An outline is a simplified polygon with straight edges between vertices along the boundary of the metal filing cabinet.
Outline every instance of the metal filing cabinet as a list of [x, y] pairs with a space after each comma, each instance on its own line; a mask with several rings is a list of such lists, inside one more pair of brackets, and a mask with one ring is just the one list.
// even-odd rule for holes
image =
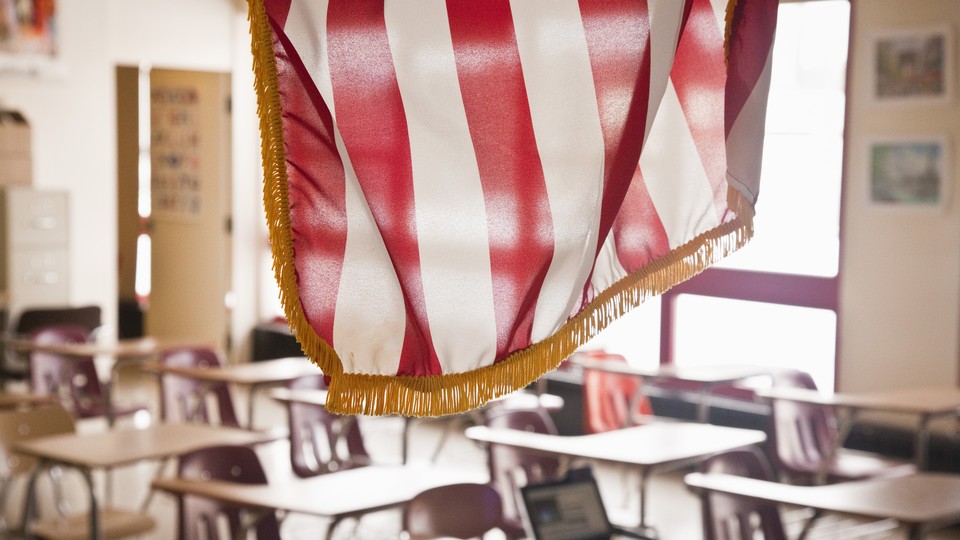
[[25, 307], [64, 305], [69, 303], [68, 199], [66, 191], [40, 190], [28, 187], [12, 186], [0, 189], [0, 290], [6, 298], [8, 312], [14, 316]]

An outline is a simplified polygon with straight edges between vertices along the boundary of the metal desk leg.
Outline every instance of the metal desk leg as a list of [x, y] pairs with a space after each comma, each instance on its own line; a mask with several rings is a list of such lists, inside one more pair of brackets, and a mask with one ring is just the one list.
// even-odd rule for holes
[[[36, 482], [40, 472], [52, 464], [46, 460], [41, 459], [30, 474], [26, 491], [26, 497], [23, 507], [23, 516], [21, 526], [21, 532], [24, 537], [28, 537], [29, 524], [34, 513], [34, 503], [36, 496]], [[90, 469], [83, 468], [81, 473], [87, 485], [90, 497], [89, 506], [89, 524], [91, 540], [103, 540], [103, 534], [100, 522], [100, 510]]]
[[918, 469], [922, 470], [926, 470], [928, 466], [929, 438], [930, 440], [929, 423], [932, 415], [925, 414], [921, 416], [916, 437], [914, 451], [914, 461]]

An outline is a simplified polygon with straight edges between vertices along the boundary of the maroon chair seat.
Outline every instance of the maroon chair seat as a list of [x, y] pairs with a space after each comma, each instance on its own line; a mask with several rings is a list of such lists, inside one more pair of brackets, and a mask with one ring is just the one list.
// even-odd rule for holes
[[[356, 418], [331, 414], [323, 406], [287, 401], [289, 429], [291, 465], [294, 473], [300, 477], [309, 477], [333, 471], [368, 465], [371, 460], [364, 443], [363, 436]], [[323, 375], [311, 375], [293, 380], [287, 386], [292, 389], [322, 389], [326, 387]]]
[[[37, 394], [57, 396], [65, 406], [78, 418], [106, 417], [110, 411], [109, 390], [99, 378], [93, 358], [89, 356], [79, 357], [37, 350], [30, 353], [31, 370], [30, 374], [31, 390]], [[37, 329], [30, 338], [37, 344], [51, 345], [77, 343], [85, 343], [91, 339], [87, 327], [76, 325], [57, 325]], [[147, 406], [142, 404], [119, 406], [113, 403], [113, 418], [131, 415], [138, 412], [147, 410]]]
[[463, 483], [442, 486], [426, 490], [414, 497], [405, 508], [403, 516], [403, 527], [410, 540], [442, 538], [481, 538], [489, 531], [503, 527], [503, 513], [501, 497], [494, 487], [485, 484]]
[[[786, 480], [796, 483], [817, 483], [824, 462], [833, 452], [839, 434], [836, 417], [832, 408], [819, 405], [788, 400], [774, 400], [772, 407], [772, 436], [778, 470]], [[918, 471], [912, 463], [885, 457], [879, 454], [850, 450], [841, 447], [837, 449], [823, 479], [827, 483], [876, 477], [906, 475]], [[774, 384], [816, 390], [815, 382], [809, 374], [801, 371], [789, 371], [777, 375]]]
[[[180, 477], [207, 480], [218, 480], [249, 484], [267, 484], [267, 476], [256, 453], [251, 447], [222, 445], [205, 448], [180, 456], [178, 470]], [[238, 538], [242, 524], [241, 508], [222, 502], [191, 495], [180, 495], [178, 499], [178, 540], [221, 540], [217, 525], [219, 520], [226, 520], [229, 528], [229, 538]], [[279, 523], [274, 513], [267, 513], [256, 522], [255, 530], [257, 540], [280, 540]]]
[[[241, 427], [238, 419], [229, 387], [226, 383], [213, 383], [168, 373], [160, 375], [160, 402], [161, 420], [169, 422], [186, 422], [211, 423], [231, 427]], [[160, 361], [163, 365], [182, 367], [219, 367], [224, 364], [218, 352], [208, 348], [197, 347], [172, 349], [161, 354]]]
[[[499, 493], [503, 501], [504, 524], [502, 529], [510, 538], [519, 538], [525, 535], [521, 514], [522, 503], [518, 498], [519, 488], [529, 483], [560, 479], [564, 471], [559, 457], [527, 451], [505, 445], [489, 444], [487, 448], [488, 467], [491, 484]], [[500, 408], [491, 411], [486, 415], [485, 423], [488, 427], [496, 429], [513, 429], [558, 435], [558, 431], [549, 415], [541, 409], [521, 409], [515, 410]]]
[[[704, 491], [699, 493], [704, 535], [705, 540], [786, 540], [787, 537], [777, 504], [773, 502], [734, 496], [722, 493]], [[707, 473], [724, 473], [765, 480], [774, 480], [773, 471], [760, 452], [754, 449], [745, 449], [723, 453], [707, 459], [700, 466], [701, 471]]]

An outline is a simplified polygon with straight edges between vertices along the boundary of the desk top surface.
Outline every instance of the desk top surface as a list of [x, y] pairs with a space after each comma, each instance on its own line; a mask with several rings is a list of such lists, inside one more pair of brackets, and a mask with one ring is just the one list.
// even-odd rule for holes
[[[564, 401], [562, 397], [551, 394], [538, 394], [522, 391], [518, 391], [488, 403], [488, 405], [496, 402], [501, 406], [511, 409], [521, 409], [542, 408], [548, 411], [557, 411], [563, 409]], [[320, 406], [325, 406], [327, 394], [327, 389], [299, 389], [277, 388], [270, 391], [270, 396], [278, 401]]]
[[118, 429], [90, 434], [66, 434], [40, 437], [15, 443], [14, 448], [17, 452], [68, 464], [89, 468], [105, 468], [129, 464], [144, 460], [160, 459], [181, 454], [206, 446], [223, 444], [230, 445], [248, 445], [273, 440], [269, 434], [235, 428], [185, 423], [160, 423], [141, 429]]
[[690, 473], [685, 478], [685, 482], [692, 487], [800, 506], [873, 518], [892, 518], [905, 523], [915, 524], [928, 523], [945, 523], [960, 520], [960, 475], [940, 473], [921, 473], [899, 477], [845, 482], [818, 486], [799, 486], [718, 473]]
[[177, 375], [201, 380], [239, 384], [249, 384], [280, 383], [290, 381], [302, 376], [323, 374], [321, 370], [306, 357], [289, 357], [285, 358], [226, 365], [221, 367], [192, 367], [170, 366], [155, 362], [150, 362], [142, 366], [144, 370], [153, 372]]
[[513, 446], [551, 454], [644, 466], [653, 466], [699, 459], [712, 454], [762, 443], [767, 438], [762, 431], [686, 422], [655, 422], [650, 424], [594, 434], [575, 436], [562, 436], [508, 429], [494, 429], [484, 426], [469, 427], [466, 431], [467, 437], [478, 441]]
[[154, 480], [152, 484], [154, 488], [173, 493], [200, 495], [252, 508], [270, 509], [332, 517], [343, 516], [404, 504], [421, 491], [437, 486], [464, 482], [483, 483], [488, 481], [487, 475], [455, 469], [415, 465], [371, 465], [304, 479], [291, 478], [260, 485], [240, 484], [223, 481], [206, 481], [178, 478], [165, 478]]
[[772, 387], [757, 390], [757, 395], [772, 400], [786, 400], [833, 406], [849, 407], [882, 411], [922, 414], [943, 414], [953, 412], [960, 409], [960, 389], [949, 387], [927, 387], [901, 388], [889, 390], [851, 393], [839, 393], [829, 394], [810, 389], [787, 387]]
[[18, 350], [47, 352], [67, 356], [81, 356], [110, 355], [120, 358], [136, 358], [153, 356], [165, 350], [183, 347], [213, 346], [208, 342], [204, 342], [199, 340], [145, 337], [131, 339], [96, 341], [78, 343], [39, 344], [28, 339], [15, 339], [8, 341], [9, 345]]
[[18, 392], [0, 391], [0, 410], [5, 409], [13, 409], [21, 407], [25, 407], [53, 403], [55, 402], [54, 397], [49, 395], [44, 395], [26, 392]]
[[704, 366], [679, 366], [669, 365], [652, 368], [646, 368], [629, 365], [622, 362], [599, 360], [576, 359], [572, 362], [585, 369], [591, 369], [655, 379], [670, 379], [712, 384], [736, 382], [756, 376], [769, 375], [771, 370], [763, 367], [747, 365], [733, 364], [710, 365]]

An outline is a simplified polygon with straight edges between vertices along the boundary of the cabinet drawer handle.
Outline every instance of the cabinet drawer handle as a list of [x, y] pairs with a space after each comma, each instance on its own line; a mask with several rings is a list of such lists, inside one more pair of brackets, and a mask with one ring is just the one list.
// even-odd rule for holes
[[52, 285], [59, 282], [59, 274], [56, 272], [49, 271], [51, 272], [38, 272], [30, 273], [24, 276], [27, 283], [33, 285]]
[[34, 229], [47, 230], [51, 230], [57, 228], [58, 224], [57, 218], [50, 216], [40, 216], [42, 217], [37, 217], [31, 220], [31, 225]]

